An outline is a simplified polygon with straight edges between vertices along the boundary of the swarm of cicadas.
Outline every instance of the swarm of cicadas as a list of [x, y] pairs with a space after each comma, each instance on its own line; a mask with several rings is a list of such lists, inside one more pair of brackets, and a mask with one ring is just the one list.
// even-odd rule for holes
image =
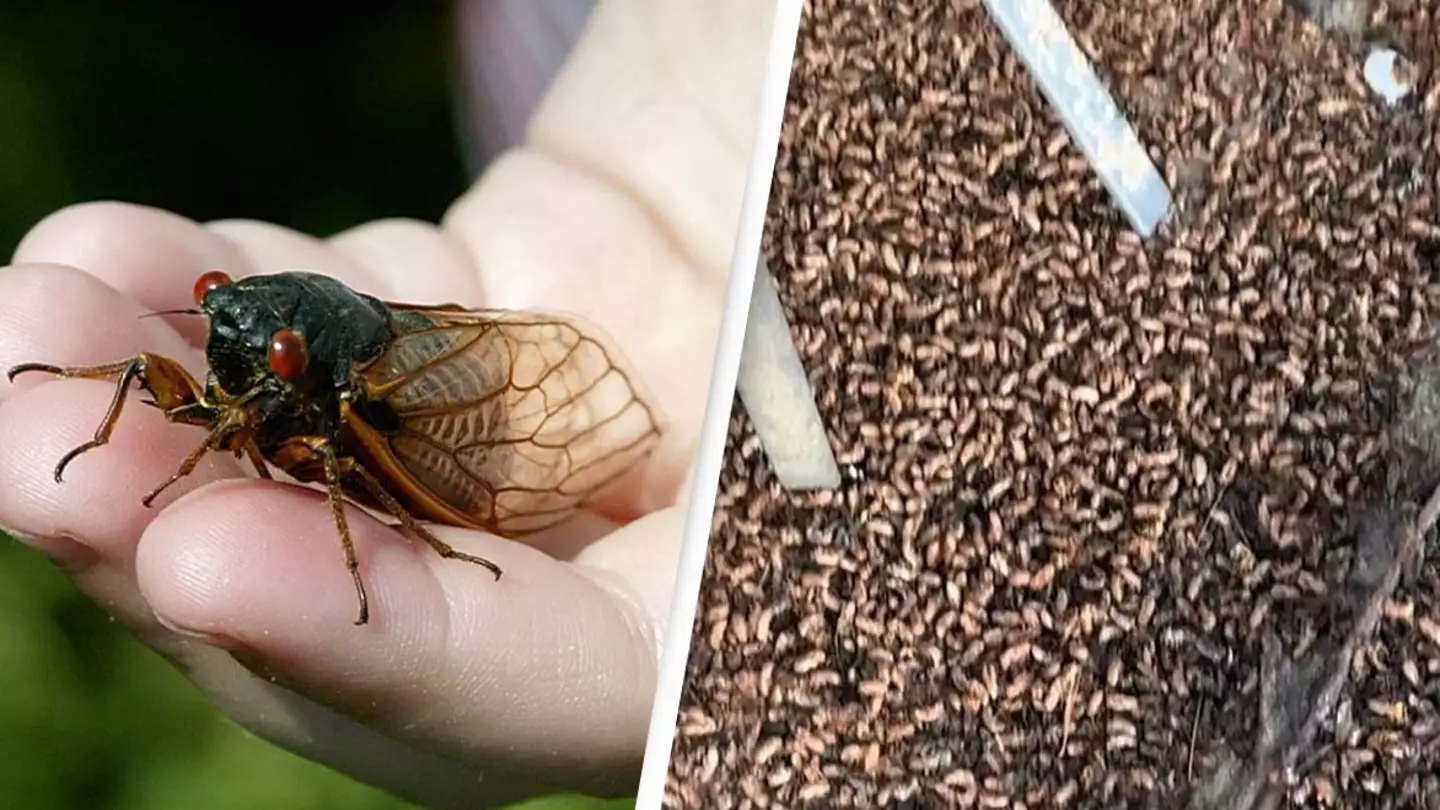
[[143, 499], [147, 507], [165, 489], [192, 472], [209, 451], [223, 451], [248, 458], [262, 478], [270, 478], [270, 464], [300, 482], [324, 484], [359, 601], [358, 625], [368, 622], [368, 603], [343, 507], [345, 500], [385, 512], [443, 556], [484, 566], [498, 578], [502, 570], [491, 561], [455, 550], [421, 525], [421, 519], [514, 537], [549, 528], [569, 518], [603, 488], [649, 455], [662, 433], [657, 411], [629, 373], [621, 356], [595, 329], [568, 315], [535, 311], [475, 310], [453, 305], [413, 305], [380, 301], [324, 275], [296, 271], [238, 279], [214, 270], [196, 280], [192, 313], [208, 319], [207, 376], [202, 385], [174, 359], [146, 352], [105, 366], [65, 367], [34, 363], [14, 367], [8, 377], [35, 370], [69, 378], [117, 379], [114, 397], [93, 439], [62, 456], [54, 472], [57, 483], [74, 457], [108, 443], [133, 384], [137, 382], [170, 421], [205, 427], [209, 433], [171, 476]]

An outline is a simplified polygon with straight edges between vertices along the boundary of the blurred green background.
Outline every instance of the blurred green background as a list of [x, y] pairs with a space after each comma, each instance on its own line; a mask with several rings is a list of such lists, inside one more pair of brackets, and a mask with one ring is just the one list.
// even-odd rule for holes
[[[324, 235], [381, 215], [436, 219], [469, 182], [453, 116], [450, 5], [440, 2], [311, 3], [302, 18], [293, 5], [70, 1], [60, 5], [0, 1], [0, 251], [7, 260], [24, 233], [41, 217], [68, 204], [95, 199], [118, 199], [166, 207], [196, 219], [252, 216]], [[87, 601], [41, 556], [0, 535], [0, 807], [22, 810], [150, 810], [322, 808], [396, 810], [410, 805], [253, 738], [217, 713], [190, 684]], [[561, 797], [522, 805], [533, 810], [597, 810], [634, 804]]]

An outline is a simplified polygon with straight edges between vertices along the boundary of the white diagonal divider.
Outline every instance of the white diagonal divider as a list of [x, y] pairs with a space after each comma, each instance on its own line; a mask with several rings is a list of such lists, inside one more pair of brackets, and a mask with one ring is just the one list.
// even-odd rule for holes
[[690, 485], [691, 489], [664, 640], [643, 765], [635, 803], [636, 810], [660, 810], [664, 796], [700, 590], [702, 584], [720, 474], [724, 462], [725, 444], [748, 331], [744, 322], [754, 284], [750, 277], [760, 270], [761, 243], [803, 7], [801, 0], [777, 0], [772, 25], [766, 73], [751, 150], [726, 296], [706, 410]]
[[756, 270], [737, 382], [737, 391], [750, 417], [776, 477], [787, 490], [805, 490], [834, 488], [840, 485], [840, 473], [815, 402], [814, 394], [789, 331], [789, 325], [771, 275], [761, 256]]

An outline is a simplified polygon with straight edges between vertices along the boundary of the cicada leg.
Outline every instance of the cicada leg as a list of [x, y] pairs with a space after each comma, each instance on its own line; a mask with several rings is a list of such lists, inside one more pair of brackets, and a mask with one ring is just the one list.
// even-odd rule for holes
[[61, 484], [65, 468], [79, 455], [107, 444], [117, 424], [133, 382], [138, 380], [153, 399], [153, 404], [159, 408], [173, 421], [204, 425], [213, 424], [215, 416], [213, 410], [204, 403], [202, 386], [177, 362], [164, 356], [148, 353], [141, 353], [127, 360], [103, 365], [79, 367], [65, 367], [35, 363], [18, 365], [8, 371], [7, 378], [12, 381], [21, 373], [42, 372], [69, 379], [103, 379], [118, 377], [116, 388], [106, 415], [90, 440], [65, 454], [54, 469], [54, 480]]
[[[251, 421], [251, 415], [249, 410], [236, 404], [221, 409], [204, 441], [191, 452], [172, 475], [164, 482], [142, 498], [142, 504], [149, 508], [160, 494], [169, 487], [192, 473], [205, 454], [219, 447], [237, 431], [249, 428]], [[261, 465], [257, 450], [253, 450], [254, 444], [247, 440], [243, 448], [252, 454], [251, 459], [264, 478], [269, 477]]]
[[368, 599], [358, 567], [358, 559], [343, 508], [345, 500], [342, 484], [342, 476], [340, 462], [329, 442], [321, 440], [308, 444], [320, 457], [324, 466], [327, 494], [334, 522], [340, 535], [344, 553], [346, 566], [350, 573], [355, 587], [359, 604], [359, 615], [354, 623], [358, 626], [368, 623]]
[[345, 498], [342, 467], [346, 460], [338, 457], [329, 441], [318, 436], [294, 436], [282, 443], [272, 457], [274, 464], [298, 480], [310, 482], [324, 481], [333, 521], [341, 541], [346, 567], [352, 578], [359, 605], [359, 615], [354, 624], [358, 626], [368, 623], [368, 597], [359, 571], [357, 555], [344, 511]]
[[499, 579], [503, 570], [490, 560], [456, 550], [421, 526], [378, 480], [353, 458], [338, 456], [330, 442], [322, 437], [293, 437], [285, 442], [275, 455], [276, 464], [300, 480], [315, 480], [315, 465], [317, 458], [320, 463], [333, 520], [340, 537], [347, 567], [352, 577], [359, 604], [359, 616], [354, 623], [358, 626], [368, 623], [368, 598], [359, 570], [353, 539], [344, 512], [346, 497], [343, 483], [346, 475], [355, 476], [384, 509], [399, 520], [403, 528], [423, 540], [443, 557], [465, 561], [485, 567]]
[[404, 528], [427, 543], [444, 558], [464, 561], [479, 565], [491, 571], [497, 580], [502, 576], [503, 571], [497, 564], [485, 558], [458, 551], [426, 529], [386, 490], [382, 483], [361, 465], [350, 460], [349, 471], [355, 475], [370, 494], [391, 514], [399, 520]]
[[243, 446], [243, 451], [250, 460], [260, 479], [267, 480], [273, 480], [262, 454], [256, 445], [252, 442], [248, 442]]

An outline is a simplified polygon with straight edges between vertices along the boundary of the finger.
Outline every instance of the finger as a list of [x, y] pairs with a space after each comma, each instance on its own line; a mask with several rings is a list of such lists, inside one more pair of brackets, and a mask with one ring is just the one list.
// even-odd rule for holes
[[154, 409], [137, 406], [120, 421], [109, 444], [80, 456], [67, 468], [63, 483], [56, 483], [51, 474], [62, 455], [89, 439], [104, 412], [113, 388], [93, 381], [61, 381], [26, 390], [0, 404], [0, 525], [64, 566], [83, 592], [152, 646], [173, 657], [180, 652], [169, 632], [157, 624], [136, 586], [133, 573], [134, 548], [146, 525], [173, 500], [207, 483], [239, 474], [231, 458], [209, 455], [190, 476], [180, 480], [147, 509], [140, 501], [149, 490], [163, 482], [200, 438], [192, 433], [189, 442]]
[[607, 572], [626, 583], [626, 589], [616, 597], [636, 599], [636, 609], [642, 611], [655, 639], [664, 639], [666, 635], [687, 511], [684, 506], [675, 506], [653, 513], [645, 519], [641, 530], [616, 532], [586, 547], [575, 557], [574, 562], [590, 570]]
[[55, 263], [79, 268], [89, 273], [153, 311], [192, 306], [191, 293], [194, 281], [205, 270], [221, 268], [234, 272], [245, 263], [238, 249], [186, 218], [150, 207], [109, 201], [77, 204], [59, 210], [37, 223], [22, 240], [15, 254], [15, 263]]
[[[322, 242], [285, 229], [246, 221], [221, 221], [210, 227], [160, 209], [118, 202], [96, 202], [67, 207], [42, 220], [25, 237], [16, 252], [16, 262], [64, 264], [82, 269], [154, 312], [191, 307], [194, 281], [206, 270], [220, 269], [236, 276], [301, 268], [333, 275], [358, 289], [377, 285], [366, 270]], [[195, 345], [203, 345], [206, 333], [203, 319], [175, 315], [164, 319]]]
[[608, 536], [615, 531], [619, 524], [594, 511], [582, 510], [569, 519], [546, 529], [514, 539], [536, 549], [557, 560], [566, 561], [575, 561], [586, 548]]
[[[75, 457], [58, 484], [52, 473], [64, 455], [92, 438], [116, 391], [114, 383], [90, 380], [58, 380], [41, 373], [18, 376], [13, 387], [0, 382], [0, 523], [71, 570], [82, 590], [142, 634], [154, 630], [148, 609], [140, 599], [131, 574], [134, 543], [155, 513], [184, 492], [237, 471], [225, 457], [213, 457], [146, 509], [142, 497], [168, 477], [204, 434], [192, 429], [176, 428], [132, 391], [109, 444]], [[161, 320], [140, 318], [147, 308], [90, 275], [73, 268], [49, 265], [20, 265], [0, 271], [0, 367], [36, 360], [59, 365], [90, 365], [121, 360], [145, 348], [174, 357], [193, 371], [201, 364], [198, 352]]]
[[[355, 628], [356, 598], [323, 494], [268, 483], [239, 481], [216, 485], [181, 501], [149, 526], [137, 562], [141, 588], [159, 615], [175, 626], [236, 641], [291, 688], [401, 740], [442, 755], [519, 767], [538, 776], [607, 792], [633, 790], [655, 679], [656, 635], [634, 597], [624, 598], [619, 576], [606, 586], [525, 546], [456, 530], [441, 536], [500, 564], [505, 574], [498, 582], [481, 567], [444, 558], [357, 511], [349, 515], [370, 604], [370, 625]], [[620, 533], [648, 529], [643, 520]]]
[[420, 751], [342, 716], [240, 666], [227, 651], [196, 642], [190, 646], [186, 669], [205, 694], [227, 715], [262, 738], [313, 761], [351, 775], [418, 806], [438, 810], [482, 810], [508, 806], [521, 800], [550, 792], [552, 788], [510, 773], [501, 774], [453, 759]]
[[[49, 264], [23, 264], [0, 269], [0, 373], [19, 363], [38, 362], [64, 366], [101, 364], [121, 360], [143, 349], [177, 358], [193, 372], [200, 366], [198, 352], [161, 319], [141, 317], [152, 311], [88, 273], [72, 267]], [[0, 402], [18, 390], [44, 380], [46, 375], [28, 374], [17, 377], [12, 385], [0, 380]]]
[[304, 270], [329, 275], [359, 291], [374, 294], [382, 293], [388, 286], [384, 279], [379, 278], [367, 268], [337, 250], [327, 241], [283, 226], [253, 220], [232, 219], [211, 222], [205, 227], [230, 243], [241, 253], [252, 273], [263, 274], [292, 270]]
[[140, 502], [147, 493], [166, 480], [204, 434], [167, 423], [160, 411], [136, 403], [128, 404], [107, 445], [79, 455], [66, 469], [63, 481], [56, 483], [52, 474], [62, 455], [90, 439], [104, 414], [114, 391], [114, 385], [88, 380], [51, 382], [19, 393], [0, 406], [0, 441], [4, 462], [0, 467], [0, 524], [35, 537], [71, 536], [101, 554], [102, 558], [125, 565], [135, 541], [154, 516], [183, 493], [240, 471], [230, 457], [212, 453], [192, 474], [166, 490], [149, 509]]
[[386, 219], [365, 224], [333, 236], [329, 241], [336, 250], [365, 267], [371, 276], [388, 282], [376, 294], [389, 300], [415, 304], [456, 303], [470, 308], [486, 305], [477, 271], [464, 249], [450, 235], [431, 224], [402, 219]]

